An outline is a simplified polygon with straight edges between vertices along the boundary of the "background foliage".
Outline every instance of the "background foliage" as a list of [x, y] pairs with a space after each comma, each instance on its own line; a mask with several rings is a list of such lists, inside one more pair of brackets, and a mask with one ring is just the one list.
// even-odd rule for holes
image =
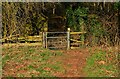
[[[39, 32], [42, 32], [44, 27], [49, 27], [47, 28], [54, 29], [56, 25], [59, 29], [65, 29], [68, 27], [72, 28], [71, 29], [71, 31], [82, 31], [84, 30], [88, 33], [85, 35], [86, 41], [85, 39], [86, 45], [92, 46], [95, 45], [105, 45], [103, 46], [115, 45], [119, 43], [119, 37], [118, 30], [119, 22], [118, 16], [120, 15], [119, 13], [120, 3], [118, 2], [114, 3], [104, 2], [106, 3], [100, 2], [94, 2], [90, 3], [88, 2], [84, 3], [80, 2], [79, 3], [75, 2], [69, 3], [62, 3], [58, 2], [54, 3], [40, 2], [34, 3], [36, 2], [24, 2], [26, 3], [19, 2], [15, 3], [11, 2], [3, 2], [2, 5], [2, 19], [3, 29], [2, 33], [3, 38], [9, 37], [13, 35], [25, 36], [30, 35], [39, 35]], [[50, 19], [55, 17], [59, 18], [57, 22], [57, 20]]]

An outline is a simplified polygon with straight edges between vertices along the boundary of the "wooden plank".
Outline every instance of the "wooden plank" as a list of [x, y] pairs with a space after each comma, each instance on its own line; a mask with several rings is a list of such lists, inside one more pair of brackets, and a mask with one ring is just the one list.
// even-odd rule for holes
[[84, 41], [80, 41], [73, 39], [69, 39], [72, 41], [81, 43], [82, 42]]
[[42, 46], [42, 45], [41, 41], [40, 43], [6, 43], [2, 45], [4, 46]]
[[26, 41], [42, 41], [42, 39], [26, 39]]
[[[41, 43], [42, 39], [42, 36], [30, 36], [26, 37], [12, 37], [8, 39], [6, 39], [6, 40], [11, 41], [17, 40], [20, 41], [40, 41]], [[2, 40], [2, 42], [6, 42], [5, 41], [4, 37]]]
[[24, 37], [19, 37], [18, 40], [22, 40], [26, 38]]
[[83, 34], [87, 32], [85, 32], [70, 32], [70, 34]]
[[82, 42], [80, 43], [72, 43], [69, 45], [78, 45], [82, 44]]
[[26, 41], [42, 41], [42, 35], [40, 36], [41, 35], [37, 36], [30, 36], [26, 37]]
[[29, 36], [25, 38], [29, 39], [39, 39], [43, 37], [41, 36]]
[[69, 47], [72, 49], [79, 49], [81, 47]]
[[37, 36], [33, 36], [31, 37], [42, 38], [42, 35], [35, 35]]

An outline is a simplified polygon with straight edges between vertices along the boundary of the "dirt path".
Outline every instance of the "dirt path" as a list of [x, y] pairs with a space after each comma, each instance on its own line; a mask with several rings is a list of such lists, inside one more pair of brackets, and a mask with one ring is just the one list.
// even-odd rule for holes
[[89, 53], [87, 49], [83, 50], [84, 49], [80, 50], [74, 50], [64, 51], [65, 54], [66, 55], [59, 59], [64, 63], [63, 67], [65, 68], [65, 73], [63, 74], [57, 73], [54, 75], [61, 77], [85, 77], [86, 75], [83, 71], [83, 69], [86, 63], [86, 57], [87, 57]]
[[[40, 49], [39, 46], [34, 48], [35, 47], [31, 47], [31, 50], [29, 47], [21, 47], [17, 48], [17, 46], [12, 46], [14, 47], [10, 47], [8, 51], [8, 48], [4, 49], [3, 57], [6, 56], [6, 59], [4, 59], [5, 63], [3, 69], [3, 76], [9, 76], [7, 75], [13, 76], [17, 76], [23, 74], [28, 77], [32, 75], [29, 74], [34, 74], [36, 76], [37, 76], [36, 74], [40, 75], [38, 74], [40, 73], [38, 73], [34, 71], [30, 71], [28, 67], [32, 64], [33, 66], [32, 62], [36, 63], [35, 68], [33, 67], [31, 67], [32, 70], [36, 70], [37, 66], [37, 65], [41, 64], [41, 61], [39, 62], [38, 63], [39, 55], [37, 55], [41, 52], [45, 52], [46, 53], [48, 51], [54, 53], [52, 52], [56, 52], [56, 50], [47, 50], [47, 51], [44, 49]], [[50, 64], [55, 64], [57, 61], [62, 63], [60, 65], [60, 68], [62, 64], [63, 72], [57, 71], [52, 70], [54, 71], [53, 72], [52, 76], [61, 77], [86, 77], [86, 75], [83, 70], [85, 66], [86, 62], [86, 58], [89, 56], [89, 52], [87, 48], [85, 49], [86, 48], [82, 48], [78, 50], [62, 50], [58, 52], [62, 52], [64, 54], [61, 56], [55, 56], [51, 57], [50, 61], [52, 62]], [[17, 59], [13, 60], [15, 59], [11, 60], [8, 56], [9, 53], [11, 55], [9, 56]], [[31, 57], [35, 57], [34, 56], [38, 57], [38, 59], [37, 60]], [[27, 58], [25, 57], [28, 57], [28, 63], [25, 62], [27, 62]], [[29, 53], [26, 54], [26, 52], [28, 52], [29, 50]], [[24, 50], [22, 49], [24, 48]], [[47, 53], [46, 55], [48, 55]], [[6, 60], [7, 58], [7, 62]], [[40, 72], [42, 72], [41, 70]], [[30, 53], [31, 52], [33, 53]], [[52, 58], [52, 61], [51, 60]]]

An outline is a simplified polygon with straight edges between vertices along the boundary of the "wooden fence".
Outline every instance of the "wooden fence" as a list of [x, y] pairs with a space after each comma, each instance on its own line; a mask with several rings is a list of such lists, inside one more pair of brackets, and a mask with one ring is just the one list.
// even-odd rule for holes
[[5, 38], [0, 39], [2, 43], [38, 43], [42, 45], [43, 38], [42, 40], [43, 36], [42, 33], [43, 35], [42, 31], [39, 35], [33, 36], [25, 36], [27, 37], [23, 36], [25, 37], [21, 36], [15, 35]]
[[84, 45], [84, 34], [87, 32], [70, 32], [70, 48], [73, 49], [79, 48], [79, 47]]
[[[14, 42], [31, 43], [31, 42], [34, 43], [38, 43], [45, 48], [59, 48], [74, 49], [79, 48], [84, 45], [84, 34], [87, 32], [70, 32], [70, 28], [69, 27], [67, 32], [40, 32], [40, 34], [35, 36], [27, 36], [25, 37], [13, 36], [1, 39], [0, 39], [3, 43], [7, 41], [8, 42]], [[50, 36], [50, 34], [53, 34], [53, 36]], [[60, 36], [58, 35], [56, 34], [60, 34]]]

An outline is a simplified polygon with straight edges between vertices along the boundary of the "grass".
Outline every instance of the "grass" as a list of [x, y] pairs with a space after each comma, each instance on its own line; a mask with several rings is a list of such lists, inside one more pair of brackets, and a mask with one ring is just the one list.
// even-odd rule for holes
[[115, 59], [116, 59], [114, 55], [109, 55], [111, 54], [107, 51], [101, 50], [95, 50], [93, 54], [92, 52], [92, 55], [87, 58], [87, 62], [85, 63], [87, 63], [84, 69], [84, 70], [87, 74], [88, 77], [110, 77], [114, 76], [114, 77], [118, 75], [116, 75], [117, 71], [117, 68], [114, 63]]
[[[53, 74], [57, 72], [64, 72], [64, 68], [62, 68], [62, 63], [60, 61], [56, 61], [55, 58], [55, 57], [64, 56], [62, 55], [64, 54], [59, 51], [53, 51], [39, 47], [31, 46], [24, 46], [16, 47], [12, 46], [14, 47], [3, 47], [3, 54], [2, 59], [3, 71], [6, 71], [4, 70], [7, 66], [10, 69], [8, 65], [9, 62], [12, 66], [11, 66], [14, 70], [15, 72], [16, 70], [15, 75], [19, 77], [38, 77], [36, 76], [41, 77], [51, 77], [55, 76]], [[6, 72], [9, 75], [5, 75], [7, 74], [3, 73], [4, 76], [12, 76], [11, 74]], [[16, 67], [13, 67], [14, 64]], [[22, 72], [24, 73], [20, 73], [20, 71]], [[16, 68], [17, 66], [19, 68]], [[54, 62], [53, 60], [54, 58]]]
[[[73, 68], [69, 63], [68, 60], [64, 60], [66, 59], [70, 59], [72, 61], [73, 56], [71, 55], [76, 54], [78, 55], [75, 56], [79, 57], [80, 56], [75, 52], [80, 52], [78, 51], [68, 51], [72, 53], [69, 54], [64, 52], [69, 52], [67, 51], [63, 51], [64, 53], [60, 52], [62, 51], [55, 50], [55, 51], [47, 49], [42, 48], [39, 46], [12, 46], [8, 47], [4, 46], [2, 48], [2, 62], [3, 76], [8, 77], [44, 77], [56, 78], [55, 75], [60, 75], [58, 74], [67, 75], [65, 74], [69, 75], [69, 73], [65, 71], [69, 71], [72, 67]], [[86, 75], [86, 77], [116, 77], [118, 72], [117, 68], [116, 67], [116, 57], [120, 57], [115, 55], [117, 55], [112, 49], [108, 50], [99, 49], [101, 48], [96, 49], [92, 48], [88, 48], [89, 51], [80, 51], [81, 54], [87, 52], [86, 54], [87, 60], [86, 62], [84, 61], [80, 61], [84, 63], [85, 62], [86, 64], [84, 68], [83, 68]], [[81, 50], [83, 49], [82, 47]], [[66, 62], [66, 65], [65, 63]]]

